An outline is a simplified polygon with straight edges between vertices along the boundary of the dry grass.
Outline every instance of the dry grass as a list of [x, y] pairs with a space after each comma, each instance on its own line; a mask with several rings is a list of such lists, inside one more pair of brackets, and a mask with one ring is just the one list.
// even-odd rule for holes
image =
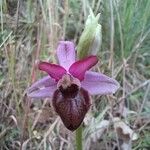
[[[89, 13], [89, 7], [92, 8], [95, 14], [101, 12], [102, 35], [103, 33], [102, 47], [98, 54], [101, 59], [101, 64], [97, 65], [96, 70], [103, 72], [115, 78], [120, 82], [121, 86], [117, 93], [113, 96], [99, 96], [93, 97], [93, 105], [84, 122], [84, 145], [86, 149], [98, 150], [100, 146], [103, 149], [120, 149], [120, 145], [124, 142], [124, 137], [119, 135], [113, 127], [113, 119], [118, 116], [132, 128], [138, 135], [138, 139], [132, 142], [132, 149], [150, 149], [150, 119], [149, 115], [150, 111], [150, 38], [150, 1], [144, 0], [123, 1], [119, 0], [95, 0], [91, 1], [57, 0], [37, 0], [33, 1], [29, 0], [0, 0], [0, 21], [1, 25], [0, 42], [0, 120], [0, 149], [6, 150], [10, 149], [14, 150], [21, 149], [33, 149], [31, 150], [44, 149], [74, 149], [74, 134], [65, 129], [59, 118], [54, 112], [49, 102], [49, 99], [34, 102], [26, 97], [26, 88], [43, 75], [35, 67], [35, 61], [39, 59], [55, 62], [55, 51], [58, 41], [62, 39], [72, 40], [77, 44], [80, 36], [84, 27], [84, 23]], [[102, 130], [103, 122], [106, 128]], [[131, 145], [131, 138], [128, 144]]]

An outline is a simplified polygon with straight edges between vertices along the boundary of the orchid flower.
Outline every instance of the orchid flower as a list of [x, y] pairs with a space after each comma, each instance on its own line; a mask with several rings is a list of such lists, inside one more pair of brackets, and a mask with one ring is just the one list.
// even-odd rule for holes
[[40, 70], [45, 71], [48, 75], [37, 81], [29, 88], [28, 87], [27, 93], [28, 97], [33, 98], [41, 98], [52, 97], [52, 103], [55, 110], [61, 118], [64, 124], [68, 129], [73, 131], [79, 127], [91, 105], [90, 95], [96, 95], [98, 94], [103, 95], [115, 93], [119, 87], [119, 83], [115, 80], [101, 73], [89, 71], [93, 66], [97, 64], [98, 60], [97, 56], [90, 56], [81, 60], [77, 61], [75, 59], [75, 48], [73, 43], [69, 41], [60, 41], [57, 50], [57, 54], [59, 65], [46, 62], [39, 62], [38, 67]]

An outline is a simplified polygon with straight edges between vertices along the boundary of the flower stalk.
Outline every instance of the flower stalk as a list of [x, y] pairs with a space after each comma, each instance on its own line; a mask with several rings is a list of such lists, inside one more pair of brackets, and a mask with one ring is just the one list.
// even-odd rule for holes
[[78, 150], [82, 150], [82, 123], [81, 125], [76, 131], [76, 149]]
[[[96, 15], [95, 17], [91, 9], [90, 11], [90, 14], [87, 19], [85, 24], [85, 28], [79, 40], [79, 43], [77, 47], [78, 51], [77, 50], [78, 58], [83, 58], [88, 57], [86, 56], [93, 54], [91, 55], [96, 55], [101, 45], [101, 37], [102, 39], [101, 30], [101, 26], [98, 22], [100, 15], [99, 13], [97, 16]], [[77, 150], [82, 150], [82, 123], [79, 128], [76, 131], [76, 146]]]

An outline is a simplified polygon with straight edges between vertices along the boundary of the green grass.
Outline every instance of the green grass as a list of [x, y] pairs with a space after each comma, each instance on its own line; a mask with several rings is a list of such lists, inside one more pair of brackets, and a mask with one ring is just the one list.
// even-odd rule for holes
[[[120, 108], [124, 106], [135, 112], [135, 114], [124, 116], [122, 114], [122, 119], [129, 123], [129, 125], [139, 136], [138, 140], [132, 143], [132, 149], [145, 149], [150, 147], [149, 139], [150, 135], [149, 121], [150, 103], [149, 101], [150, 97], [149, 93], [150, 89], [150, 29], [150, 0], [128, 0], [124, 1], [118, 0], [95, 0], [91, 1], [79, 0], [55, 0], [34, 0], [36, 1], [29, 0], [23, 1], [11, 0], [1, 0], [0, 5], [0, 93], [0, 149], [20, 149], [21, 145], [25, 149], [55, 149], [74, 149], [75, 145], [73, 144], [74, 138], [74, 134], [66, 130], [48, 102], [38, 101], [33, 102], [32, 107], [30, 102], [27, 103], [27, 98], [24, 91], [35, 81], [44, 75], [34, 68], [35, 60], [39, 59], [54, 62], [56, 62], [55, 51], [58, 41], [62, 39], [73, 40], [77, 45], [81, 34], [84, 28], [84, 24], [89, 12], [90, 7], [95, 14], [101, 13], [100, 22], [102, 26], [102, 46], [98, 54], [101, 62], [96, 69], [97, 70], [114, 77], [120, 82], [121, 87], [114, 96], [99, 96], [93, 97], [92, 109], [87, 116], [86, 120], [90, 119], [94, 121], [89, 121], [84, 126], [84, 141], [83, 145], [91, 149], [98, 148], [100, 145], [103, 149], [107, 149], [113, 142], [117, 143], [116, 133], [113, 129], [113, 123], [109, 127], [101, 136], [98, 121], [106, 120], [110, 120], [115, 117]], [[40, 116], [38, 112], [44, 110]], [[107, 106], [111, 108], [106, 111]], [[121, 101], [122, 97], [125, 100]], [[33, 123], [35, 127], [33, 128]]]

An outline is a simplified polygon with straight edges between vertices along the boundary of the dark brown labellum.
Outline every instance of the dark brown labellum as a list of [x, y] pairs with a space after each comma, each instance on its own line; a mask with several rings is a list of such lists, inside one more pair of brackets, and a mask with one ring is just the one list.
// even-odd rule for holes
[[90, 102], [90, 98], [87, 91], [82, 88], [79, 88], [76, 84], [72, 84], [72, 85], [65, 89], [62, 88], [62, 86], [54, 92], [53, 98], [52, 100], [53, 106], [55, 109], [55, 110], [61, 118], [63, 122], [66, 127], [67, 128], [72, 131], [76, 130], [79, 127], [83, 120], [86, 114], [89, 109], [91, 104]]

